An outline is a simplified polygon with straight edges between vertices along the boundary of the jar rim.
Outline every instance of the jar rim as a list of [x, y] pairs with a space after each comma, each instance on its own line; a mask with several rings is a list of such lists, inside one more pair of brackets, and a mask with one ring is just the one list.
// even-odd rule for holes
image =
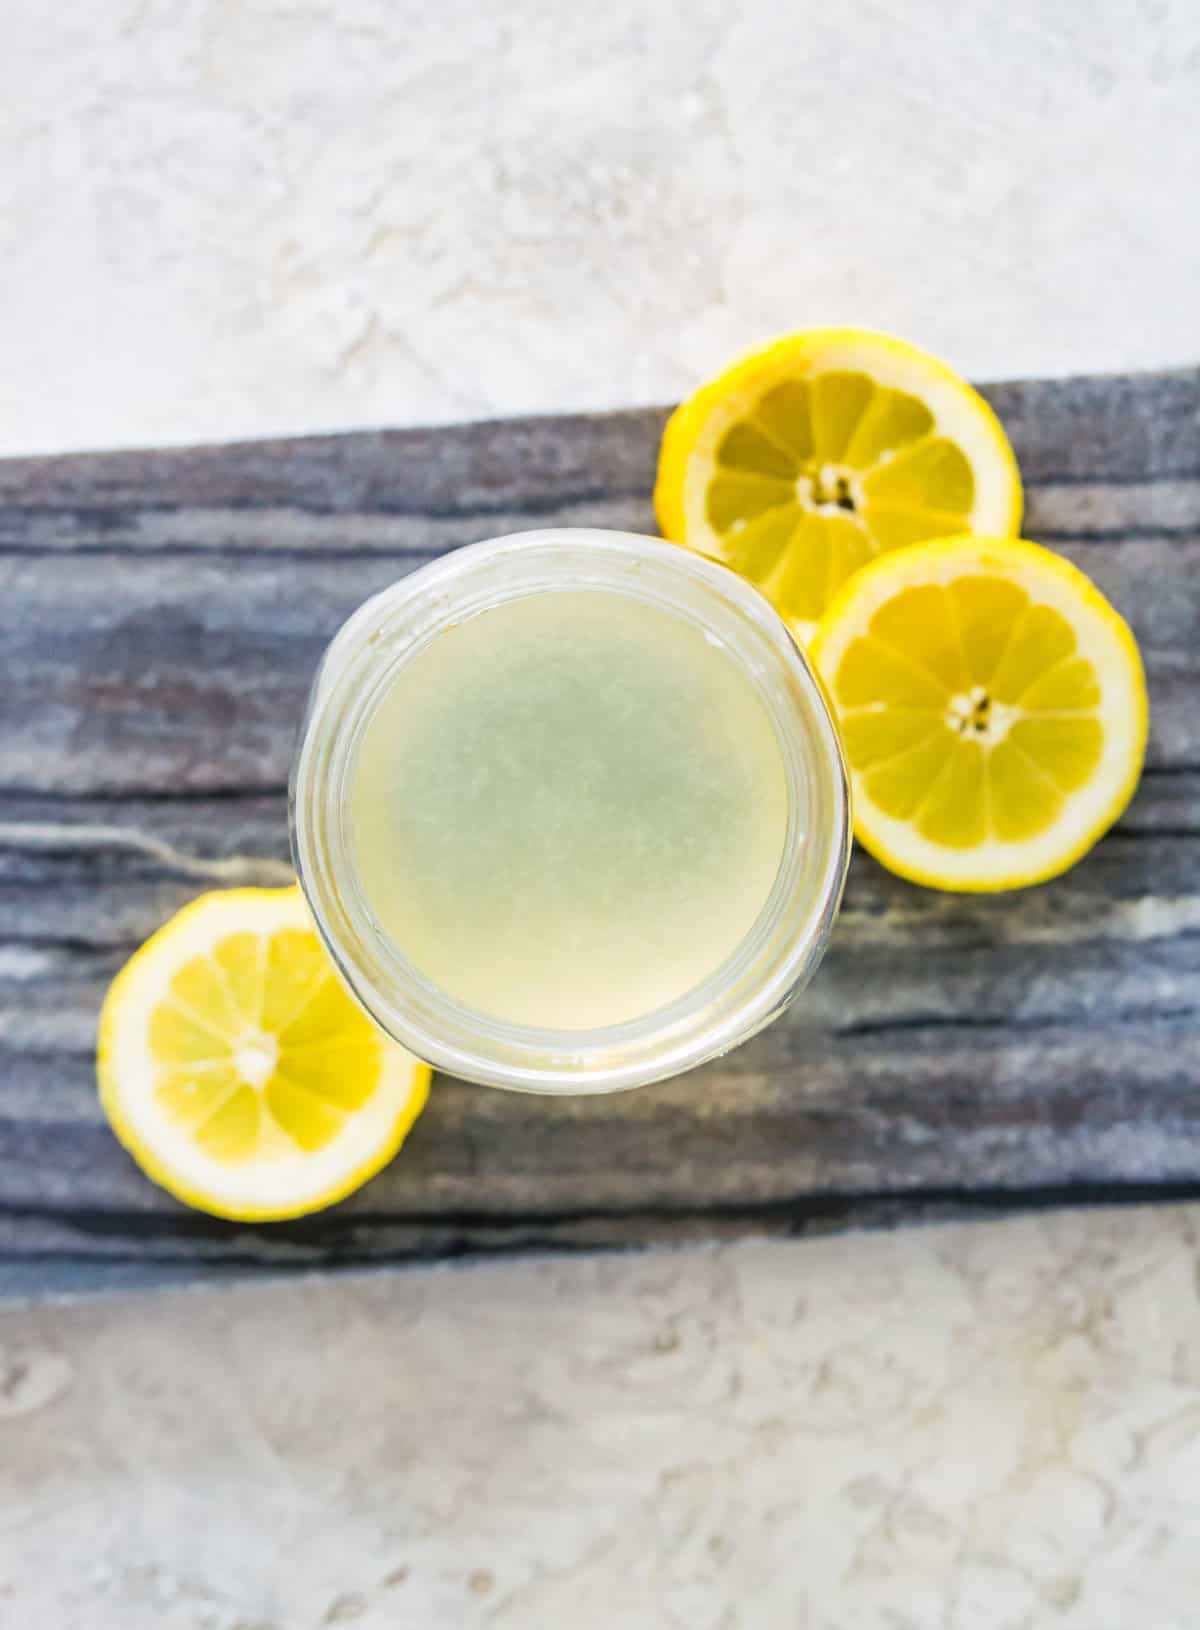
[[[462, 547], [421, 567], [369, 600], [348, 619], [329, 646], [315, 678], [292, 772], [290, 803], [293, 857], [316, 924], [343, 982], [377, 1024], [411, 1051], [449, 1073], [484, 1084], [542, 1093], [597, 1093], [632, 1087], [675, 1074], [726, 1051], [776, 1017], [810, 976], [824, 950], [841, 895], [849, 854], [849, 788], [838, 731], [820, 681], [780, 618], [760, 593], [723, 566], [674, 544], [632, 533], [566, 528], [518, 533]], [[682, 615], [716, 637], [752, 678], [772, 717], [782, 754], [788, 795], [788, 823], [780, 865], [766, 900], [743, 940], [709, 976], [671, 1003], [620, 1024], [589, 1030], [559, 1030], [510, 1024], [457, 1002], [413, 966], [374, 922], [358, 880], [349, 837], [349, 780], [358, 744], [377, 703], [401, 669], [448, 628], [504, 602], [544, 593], [583, 589], [622, 593]]]

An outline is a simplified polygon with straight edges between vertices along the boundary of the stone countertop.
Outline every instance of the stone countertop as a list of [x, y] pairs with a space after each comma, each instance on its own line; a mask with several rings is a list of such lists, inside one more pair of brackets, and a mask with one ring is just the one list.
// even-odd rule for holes
[[[547, 0], [417, 9], [377, 0], [300, 7], [281, 0], [99, 0], [55, 11], [21, 0], [6, 21], [0, 209], [0, 452], [157, 442], [670, 398], [736, 346], [800, 322], [848, 320], [897, 329], [983, 376], [1195, 362], [1200, 221], [1188, 206], [1200, 128], [1200, 21], [1191, 3], [871, 5], [837, 9], [623, 0], [566, 14]], [[1062, 1215], [830, 1240], [501, 1265], [24, 1309], [0, 1313], [0, 1626], [5, 1630], [308, 1630], [323, 1625], [442, 1627], [937, 1630], [1192, 1630], [1200, 1597], [1200, 1212], [1195, 1207]]]
[[9, 0], [0, 66], [0, 335], [0, 452], [143, 444], [671, 400], [737, 349], [783, 329], [828, 322], [871, 323], [930, 346], [975, 378], [1027, 377], [1195, 362], [1200, 345], [1196, 288], [1200, 219], [1192, 204], [1200, 129], [1200, 18], [1193, 0], [1034, 0], [855, 0], [849, 7], [756, 0], [619, 0], [569, 7], [551, 0], [444, 0], [436, 7], [374, 0], [81, 0], [64, 7]]
[[1200, 1213], [1177, 1209], [1079, 1213], [808, 1241], [792, 1247], [754, 1242], [674, 1253], [519, 1262], [80, 1303], [0, 1315], [0, 1476], [7, 1485], [0, 1555], [0, 1625], [18, 1630], [310, 1630], [344, 1623], [358, 1630], [608, 1629], [771, 1630], [1193, 1630], [1200, 1593]]

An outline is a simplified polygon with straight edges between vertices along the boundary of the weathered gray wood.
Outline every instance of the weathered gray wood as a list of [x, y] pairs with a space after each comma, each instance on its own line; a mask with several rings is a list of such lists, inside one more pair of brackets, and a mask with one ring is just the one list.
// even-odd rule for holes
[[605, 1100], [529, 1100], [443, 1080], [399, 1161], [333, 1213], [271, 1230], [234, 1228], [184, 1212], [142, 1178], [105, 1130], [92, 1087], [94, 1024], [103, 989], [130, 949], [210, 878], [217, 883], [285, 875], [285, 774], [307, 681], [324, 641], [360, 599], [444, 548], [506, 530], [558, 522], [653, 528], [648, 497], [663, 414], [653, 411], [191, 449], [0, 462], [0, 652], [0, 1288], [25, 1291], [511, 1249], [605, 1246], [758, 1229], [788, 1232], [1049, 1200], [1200, 1191], [1200, 374], [1009, 384], [988, 391], [1011, 431], [1030, 487], [1026, 531], [1077, 559], [1131, 618], [1147, 660], [1154, 709], [1148, 775], [1121, 827], [1065, 879], [1019, 895], [974, 901], [916, 890], [858, 855], [829, 961], [790, 1017], [723, 1061], [680, 1081]]

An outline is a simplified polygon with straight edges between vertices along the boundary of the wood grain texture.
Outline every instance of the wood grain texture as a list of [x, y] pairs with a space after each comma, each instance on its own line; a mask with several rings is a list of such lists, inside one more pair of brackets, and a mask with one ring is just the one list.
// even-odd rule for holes
[[105, 1129], [92, 1088], [95, 1017], [107, 982], [134, 946], [203, 885], [286, 875], [285, 773], [308, 681], [325, 641], [362, 598], [448, 547], [505, 531], [559, 522], [653, 530], [649, 496], [663, 413], [648, 411], [162, 451], [0, 462], [0, 651], [0, 1289], [28, 1291], [439, 1256], [482, 1250], [608, 1246], [752, 1230], [786, 1231], [1069, 1199], [1200, 1191], [1200, 371], [1008, 385], [988, 389], [1016, 444], [1029, 489], [1026, 532], [1081, 563], [1131, 620], [1146, 658], [1152, 697], [1151, 750], [1142, 790], [1118, 829], [1066, 878], [1015, 896], [973, 900], [919, 891], [857, 854], [832, 950], [816, 982], [786, 1019], [721, 1062], [677, 1081], [608, 1099], [535, 1100], [441, 1080], [401, 1159], [347, 1204], [305, 1223], [250, 1230], [188, 1214], [142, 1178]]

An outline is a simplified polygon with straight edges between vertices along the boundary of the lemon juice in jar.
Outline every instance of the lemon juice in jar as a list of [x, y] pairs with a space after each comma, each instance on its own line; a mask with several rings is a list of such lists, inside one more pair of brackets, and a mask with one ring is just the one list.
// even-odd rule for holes
[[566, 590], [501, 603], [448, 631], [395, 676], [366, 727], [350, 781], [350, 836], [354, 860], [375, 920], [415, 967], [456, 1001], [508, 1024], [584, 1030], [632, 1021], [701, 985], [743, 941], [765, 904], [782, 858], [788, 815], [786, 776], [777, 732], [756, 686], [719, 643], [668, 610], [607, 590]]
[[766, 601], [722, 568], [671, 545], [626, 534], [566, 531], [528, 534], [463, 549], [412, 575], [362, 608], [334, 642], [316, 682], [294, 774], [293, 832], [298, 869], [319, 927], [346, 982], [381, 1026], [424, 1058], [474, 1080], [535, 1091], [602, 1091], [659, 1078], [726, 1049], [773, 1017], [805, 981], [821, 955], [840, 893], [848, 851], [846, 779], [833, 723], [809, 666]]

